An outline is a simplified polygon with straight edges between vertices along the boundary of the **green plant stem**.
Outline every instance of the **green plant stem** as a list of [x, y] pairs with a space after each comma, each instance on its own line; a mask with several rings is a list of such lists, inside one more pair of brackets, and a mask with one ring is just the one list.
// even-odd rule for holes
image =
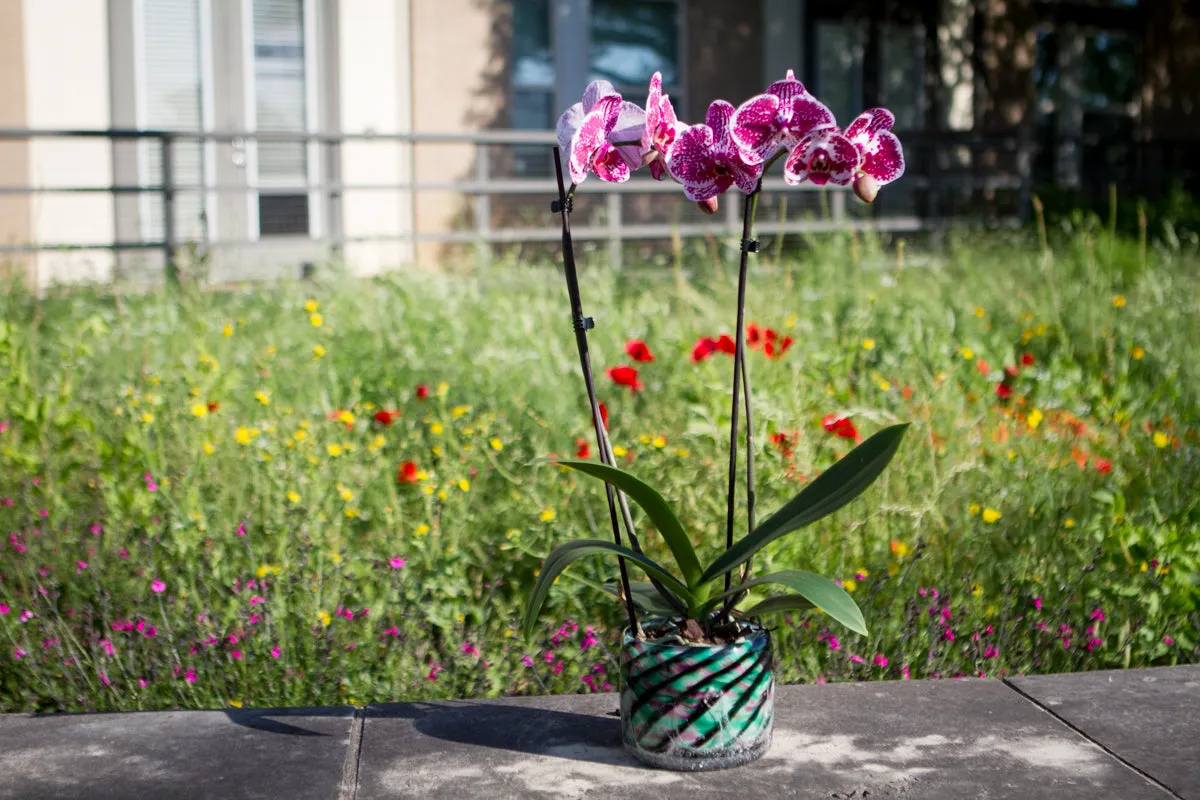
[[[745, 344], [744, 337], [745, 299], [748, 267], [749, 245], [753, 231], [753, 221], [762, 182], [745, 198], [744, 205], [741, 254], [739, 266], [735, 357], [731, 403], [730, 440], [727, 499], [726, 540], [726, 550], [732, 549], [735, 517], [738, 424], [741, 381], [744, 372]], [[726, 571], [724, 587], [726, 592], [732, 587], [732, 574]], [[749, 497], [753, 496], [752, 478], [748, 472]], [[728, 621], [730, 606], [726, 606], [722, 613], [723, 618]], [[747, 392], [747, 408], [749, 411], [749, 393]]]

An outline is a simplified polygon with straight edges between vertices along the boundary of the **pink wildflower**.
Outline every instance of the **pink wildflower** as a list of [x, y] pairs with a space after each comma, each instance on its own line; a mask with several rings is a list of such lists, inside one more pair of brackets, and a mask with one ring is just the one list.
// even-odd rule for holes
[[850, 662], [857, 664], [861, 664], [865, 663], [865, 659], [858, 655], [852, 654], [849, 658]]
[[281, 655], [281, 651], [280, 647], [276, 646], [270, 651], [272, 658], [278, 659]]
[[1043, 605], [1041, 596], [1037, 596], [1033, 599], [1032, 603], [1036, 609], [1040, 611]]
[[877, 667], [883, 668], [887, 667], [889, 662], [886, 656], [879, 654], [875, 654], [873, 661], [873, 665]]
[[1091, 614], [1091, 620], [1102, 622], [1106, 620], [1106, 617], [1101, 607], [1097, 607]]
[[187, 668], [185, 675], [185, 680], [189, 683], [195, 683], [197, 679], [197, 674], [193, 668]]
[[531, 668], [534, 664], [533, 658], [527, 655], [523, 655], [521, 659], [526, 668]]
[[436, 663], [430, 664], [430, 670], [426, 677], [430, 681], [436, 681], [439, 673], [444, 670], [443, 665]]
[[235, 660], [242, 660], [242, 653], [240, 649], [235, 649], [230, 652], [230, 656]]
[[14, 651], [13, 656], [13, 660], [19, 660], [28, 653], [21, 647], [17, 646]]
[[840, 650], [840, 644], [837, 638], [831, 635], [828, 639], [828, 645], [829, 649], [834, 650]]
[[551, 670], [553, 674], [558, 675], [562, 673], [565, 667], [565, 663], [561, 660], [559, 660], [552, 666]]
[[156, 593], [160, 593], [164, 592], [166, 588], [166, 584], [160, 579], [156, 579], [152, 582], [151, 587], [152, 591]]
[[1169, 646], [1174, 646], [1175, 642], [1172, 637], [1164, 635], [1163, 640], [1162, 638], [1163, 643]]
[[6, 604], [0, 601], [0, 615], [6, 615], [11, 611], [10, 607]]
[[76, 570], [77, 574], [81, 574], [83, 570], [87, 569], [89, 566], [87, 562], [80, 560], [76, 560], [77, 568]]
[[472, 655], [478, 657], [481, 655], [479, 650], [469, 641], [464, 641], [461, 646], [461, 651], [465, 654]]
[[406, 564], [406, 560], [397, 555], [392, 558], [389, 562], [390, 566], [394, 569], [398, 570], [404, 568]]

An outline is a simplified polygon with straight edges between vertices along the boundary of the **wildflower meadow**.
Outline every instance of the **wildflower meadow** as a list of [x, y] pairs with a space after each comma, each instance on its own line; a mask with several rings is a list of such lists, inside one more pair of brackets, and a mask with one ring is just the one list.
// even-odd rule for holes
[[[584, 559], [560, 576], [532, 641], [519, 632], [524, 595], [555, 542], [605, 534], [604, 491], [597, 482], [535, 458], [596, 458], [560, 273], [551, 259], [517, 253], [496, 263], [350, 279], [331, 267], [313, 280], [211, 290], [185, 286], [141, 293], [73, 287], [38, 296], [12, 286], [0, 296], [0, 711], [280, 706], [613, 690], [622, 607], [601, 587], [614, 579], [616, 564]], [[748, 375], [754, 386], [758, 507], [770, 512], [855, 444], [890, 423], [913, 423], [894, 462], [862, 498], [759, 557], [835, 577], [863, 610], [868, 636], [832, 629], [819, 611], [797, 612], [774, 632], [782, 682], [984, 677], [1200, 661], [1200, 365], [1200, 287], [1196, 246], [1123, 237], [1085, 216], [1048, 233], [952, 233], [936, 248], [846, 232], [764, 245], [747, 298]], [[706, 550], [721, 541], [732, 357], [730, 243], [710, 239], [611, 270], [597, 253], [581, 258], [581, 288], [598, 326], [589, 334], [601, 401], [620, 466], [655, 484]], [[635, 507], [648, 555], [664, 556], [664, 544]]]

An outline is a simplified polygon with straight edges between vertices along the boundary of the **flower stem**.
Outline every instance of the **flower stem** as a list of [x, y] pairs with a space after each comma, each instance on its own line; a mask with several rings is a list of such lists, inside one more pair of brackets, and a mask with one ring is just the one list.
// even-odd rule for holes
[[[741, 255], [739, 265], [736, 334], [733, 382], [731, 397], [731, 410], [727, 503], [726, 538], [726, 550], [732, 548], [735, 514], [739, 402], [742, 380], [744, 374], [745, 348], [744, 328], [745, 316], [745, 301], [749, 253], [757, 201], [762, 182], [744, 199], [744, 206]], [[753, 501], [752, 466], [748, 474], [748, 494], [751, 510]], [[725, 592], [731, 588], [732, 571], [725, 573]], [[727, 603], [722, 612], [723, 618], [728, 621], [731, 604]], [[750, 396], [747, 386], [746, 396], [748, 413]], [[752, 440], [748, 439], [748, 449]]]
[[[570, 229], [568, 196], [563, 176], [560, 149], [555, 145], [553, 152], [559, 195], [557, 210], [561, 215], [563, 260], [574, 330], [595, 433], [602, 459], [612, 460], [611, 448], [604, 446], [607, 442], [595, 389], [586, 332], [592, 323], [583, 314], [573, 249], [573, 242]], [[633, 602], [625, 559], [618, 557], [620, 585], [629, 621], [630, 631], [635, 635], [641, 635]], [[608, 507], [615, 545], [623, 546], [613, 487], [606, 482], [605, 487]], [[632, 549], [640, 553], [640, 548], [633, 530], [631, 517], [621, 494], [622, 506]]]

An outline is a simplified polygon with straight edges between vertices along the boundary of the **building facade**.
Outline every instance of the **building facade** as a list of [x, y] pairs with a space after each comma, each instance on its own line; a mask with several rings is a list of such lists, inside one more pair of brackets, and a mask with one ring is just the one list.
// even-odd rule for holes
[[[202, 259], [214, 280], [237, 280], [285, 273], [336, 254], [360, 274], [439, 258], [442, 245], [424, 241], [485, 213], [488, 227], [524, 219], [523, 212], [452, 186], [460, 181], [544, 180], [550, 171], [545, 144], [499, 146], [452, 140], [485, 131], [546, 131], [592, 78], [605, 77], [637, 102], [651, 73], [660, 70], [682, 118], [701, 121], [710, 98], [741, 102], [792, 69], [845, 123], [863, 108], [886, 104], [911, 143], [915, 190], [903, 199], [936, 216], [947, 207], [921, 199], [942, 176], [964, 171], [978, 180], [998, 171], [1020, 173], [1023, 181], [1083, 189], [1109, 181], [1156, 187], [1168, 179], [1194, 180], [1200, 94], [1200, 14], [1191, 0], [487, 0], [0, 0], [0, 130], [0, 186], [16, 190], [0, 194], [0, 257], [35, 283], [161, 273], [164, 238]], [[991, 135], [1019, 143], [1010, 164], [971, 142]], [[18, 136], [25, 130], [113, 132], [103, 136]]]

